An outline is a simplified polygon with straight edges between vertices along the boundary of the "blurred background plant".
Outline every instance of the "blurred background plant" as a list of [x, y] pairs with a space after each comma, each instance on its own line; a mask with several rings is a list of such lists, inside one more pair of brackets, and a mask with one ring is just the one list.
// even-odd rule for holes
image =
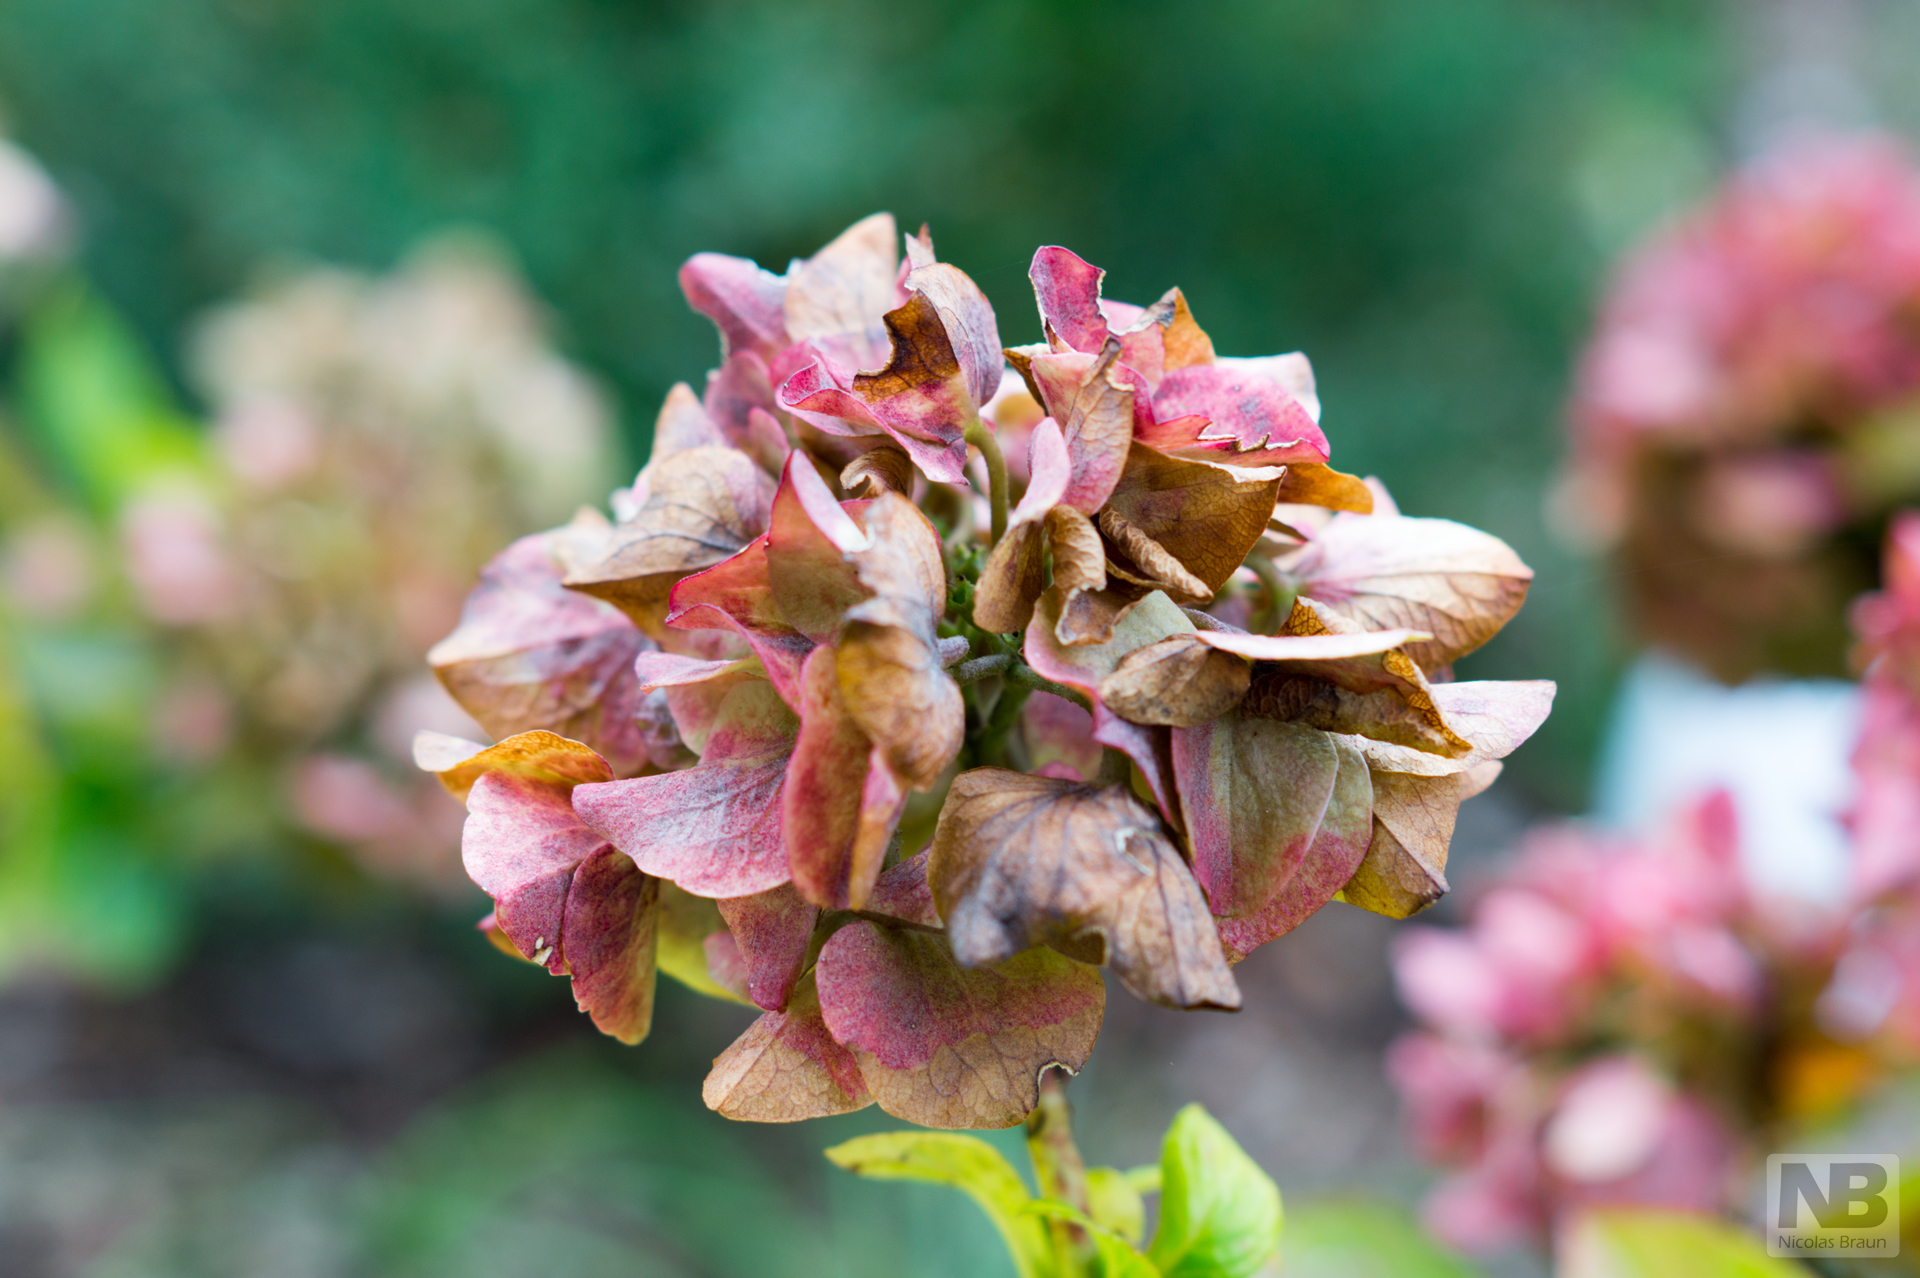
[[[667, 385], [712, 362], [710, 327], [678, 298], [673, 271], [690, 252], [717, 248], [778, 266], [872, 208], [933, 221], [943, 250], [996, 300], [1015, 343], [1031, 245], [1063, 242], [1112, 267], [1115, 297], [1184, 288], [1223, 350], [1306, 350], [1315, 361], [1342, 470], [1383, 475], [1407, 512], [1468, 521], [1506, 539], [1539, 573], [1529, 608], [1461, 677], [1554, 677], [1564, 689], [1553, 719], [1496, 792], [1463, 808], [1454, 880], [1487, 880], [1533, 818], [1585, 811], [1597, 752], [1602, 813], [1646, 832], [1700, 786], [1673, 753], [1720, 753], [1666, 724], [1665, 754], [1620, 730], [1599, 750], [1630, 641], [1610, 602], [1639, 579], [1552, 536], [1542, 498], [1563, 450], [1562, 415], [1614, 258], [1709, 196], [1717, 178], [1818, 128], [1920, 130], [1920, 16], [1879, 0], [1638, 0], [1606, 6], [1505, 0], [1231, 3], [1168, 19], [1155, 5], [652, 3], [534, 0], [288, 5], [266, 0], [11, 0], [0, 14], [0, 532], [0, 958], [0, 1252], [26, 1274], [259, 1272], [244, 1239], [273, 1240], [276, 1273], [768, 1272], [908, 1257], [926, 1273], [993, 1273], [995, 1240], [928, 1189], [861, 1185], [814, 1170], [829, 1134], [731, 1133], [652, 1098], [656, 1082], [682, 1095], [744, 1021], [665, 994], [656, 1044], [630, 1058], [594, 1043], [544, 982], [473, 948], [478, 901], [451, 879], [455, 807], [416, 789], [391, 752], [412, 727], [452, 724], [418, 659], [486, 555], [625, 479]], [[1290, 1195], [1297, 1272], [1360, 1272], [1303, 1203], [1354, 1188], [1412, 1201], [1420, 1190], [1379, 1060], [1405, 1022], [1393, 1003], [1382, 922], [1332, 911], [1253, 960], [1266, 1001], [1195, 1028], [1145, 1010], [1109, 1017], [1101, 1061], [1076, 1086], [1092, 1158], [1142, 1163], [1180, 1102], [1203, 1100]], [[1856, 710], [1790, 723], [1771, 707], [1734, 736], [1844, 788]], [[801, 1241], [775, 1259], [675, 1194], [717, 1176]], [[1893, 494], [1847, 512], [1840, 536], [1862, 587]], [[1740, 809], [1753, 895], [1775, 890], [1753, 847], [1811, 827]], [[1840, 634], [1823, 616], [1819, 661], [1742, 658], [1757, 666], [1838, 669]], [[1845, 875], [1816, 867], [1827, 907], [1845, 909]], [[1539, 1258], [1509, 1252], [1498, 1273], [1538, 1273]], [[1327, 1219], [1386, 1219], [1336, 1203]]]
[[420, 728], [467, 730], [471, 724], [424, 669], [425, 650], [457, 620], [466, 582], [504, 541], [565, 516], [612, 474], [610, 413], [590, 378], [547, 348], [541, 314], [502, 255], [480, 239], [443, 237], [423, 245], [385, 278], [326, 268], [290, 273], [197, 321], [188, 372], [212, 420], [195, 423], [117, 313], [75, 277], [46, 281], [25, 317], [17, 353], [20, 427], [8, 441], [22, 498], [5, 512], [1, 553], [11, 663], [23, 688], [23, 738], [44, 757], [40, 780], [15, 771], [4, 789], [31, 829], [9, 842], [3, 862], [6, 964], [58, 967], [95, 980], [138, 983], [158, 975], [187, 942], [195, 880], [265, 857], [309, 878], [342, 851], [365, 873], [445, 891], [457, 875], [458, 815], [407, 766], [411, 737]]

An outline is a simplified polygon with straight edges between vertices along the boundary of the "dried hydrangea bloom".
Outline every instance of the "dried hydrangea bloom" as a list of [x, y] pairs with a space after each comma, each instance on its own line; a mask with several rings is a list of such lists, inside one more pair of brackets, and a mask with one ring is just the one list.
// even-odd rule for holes
[[[668, 393], [647, 464], [612, 512], [518, 544], [493, 565], [434, 662], [447, 686], [501, 743], [422, 738], [420, 760], [469, 801], [465, 861], [497, 903], [488, 929], [505, 948], [571, 977], [581, 1006], [625, 1038], [644, 1025], [639, 988], [607, 988], [600, 956], [653, 935], [658, 969], [763, 1010], [707, 1078], [706, 1102], [731, 1117], [784, 1122], [868, 1105], [935, 1127], [1007, 1126], [1027, 1114], [1047, 1066], [1081, 1067], [1100, 1028], [1106, 967], [1133, 996], [1175, 1008], [1238, 1008], [1234, 963], [1336, 898], [1402, 918], [1441, 895], [1454, 814], [1547, 715], [1550, 683], [1453, 683], [1449, 664], [1497, 632], [1523, 601], [1531, 572], [1497, 540], [1446, 522], [1400, 518], [1380, 488], [1333, 470], [1305, 357], [1221, 359], [1177, 290], [1147, 309], [1101, 299], [1098, 271], [1062, 248], [1041, 249], [1032, 271], [1047, 343], [1001, 352], [994, 313], [968, 278], [879, 214], [779, 276], [734, 257], [696, 255], [680, 274], [689, 301], [719, 326], [723, 360], [700, 397], [684, 384]], [[565, 748], [572, 773], [528, 779], [515, 761]]]
[[1920, 1047], [1913, 1010], [1920, 1007], [1920, 958], [1910, 921], [1757, 898], [1742, 875], [1731, 800], [1716, 793], [1656, 838], [1626, 840], [1571, 827], [1536, 833], [1513, 865], [1480, 897], [1463, 929], [1411, 928], [1397, 939], [1393, 960], [1400, 993], [1421, 1026], [1395, 1043], [1388, 1062], [1418, 1149], [1447, 1172], [1426, 1205], [1429, 1225], [1458, 1245], [1484, 1250], [1546, 1237], [1563, 1215], [1586, 1205], [1632, 1203], [1717, 1211], [1735, 1206], [1756, 1153], [1788, 1146], [1805, 1125], [1831, 1123]]
[[1559, 504], [1569, 523], [1613, 550], [1632, 571], [1621, 578], [1643, 637], [1684, 653], [1729, 682], [1769, 669], [1798, 673], [1839, 673], [1847, 639], [1839, 619], [1846, 600], [1873, 581], [1870, 538], [1891, 507], [1920, 493], [1920, 335], [1911, 318], [1920, 302], [1920, 176], [1895, 142], [1870, 138], [1798, 143], [1734, 176], [1712, 200], [1639, 250], [1623, 265], [1602, 308], [1570, 405], [1571, 457]]
[[[652, 645], [618, 609], [561, 587], [566, 548], [595, 538], [590, 522], [516, 541], [485, 570], [462, 618], [461, 599], [490, 554], [604, 491], [611, 413], [585, 374], [553, 351], [536, 305], [511, 271], [477, 244], [437, 241], [382, 278], [323, 269], [292, 276], [211, 314], [195, 337], [196, 378], [215, 415], [204, 466], [149, 485], [119, 510], [120, 565], [147, 620], [179, 634], [180, 667], [161, 705], [165, 740], [190, 742], [197, 763], [271, 767], [296, 825], [349, 848], [373, 872], [443, 885], [457, 881], [458, 826], [437, 788], [408, 766], [413, 733], [425, 728], [505, 737], [537, 725], [592, 744], [621, 776], [680, 756], [663, 701], [646, 702], [633, 676], [633, 657]], [[432, 659], [468, 711], [464, 713], [421, 668], [421, 659], [459, 621]]]

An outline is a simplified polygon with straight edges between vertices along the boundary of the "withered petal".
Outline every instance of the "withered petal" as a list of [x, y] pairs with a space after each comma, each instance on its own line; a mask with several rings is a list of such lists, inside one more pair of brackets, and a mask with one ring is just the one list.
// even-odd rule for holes
[[1375, 514], [1337, 516], [1313, 539], [1278, 564], [1303, 584], [1302, 591], [1373, 630], [1399, 626], [1429, 632], [1433, 639], [1408, 646], [1408, 655], [1428, 670], [1445, 667], [1488, 641], [1515, 615], [1525, 600], [1533, 573], [1505, 543], [1484, 532], [1450, 521]]
[[858, 498], [873, 499], [890, 492], [911, 495], [913, 460], [897, 445], [881, 444], [864, 452], [842, 469], [840, 480], [843, 488]]
[[873, 1103], [854, 1055], [834, 1040], [823, 1020], [813, 974], [809, 973], [795, 988], [784, 1010], [766, 1012], [717, 1058], [701, 1089], [706, 1106], [733, 1120], [759, 1122], [791, 1122], [855, 1111]]
[[633, 519], [615, 527], [605, 554], [595, 562], [575, 565], [563, 582], [567, 587], [604, 600], [623, 609], [642, 629], [659, 638], [669, 593], [682, 577], [717, 564], [742, 550], [766, 528], [775, 491], [770, 477], [746, 454], [730, 448], [695, 448], [671, 456], [645, 473], [647, 495]]
[[1217, 920], [1220, 936], [1229, 959], [1236, 962], [1261, 945], [1293, 929], [1334, 898], [1362, 862], [1371, 839], [1372, 785], [1366, 762], [1349, 740], [1335, 737], [1341, 766], [1315, 841], [1296, 871], [1258, 914]]
[[857, 369], [877, 369], [885, 363], [888, 347], [883, 317], [902, 303], [898, 266], [899, 237], [892, 214], [878, 213], [858, 221], [810, 258], [791, 269], [784, 297], [785, 328], [794, 342], [811, 340]]
[[1239, 1007], [1239, 992], [1225, 963], [1206, 901], [1156, 815], [1119, 786], [1098, 789], [1078, 783], [988, 768], [969, 771], [956, 778], [940, 818], [928, 865], [929, 878], [957, 958], [967, 966], [996, 962], [1038, 943], [1109, 965], [1129, 991], [1145, 1000], [1173, 1007]]
[[1173, 458], [1136, 442], [1127, 455], [1124, 470], [1107, 504], [1111, 511], [1174, 558], [1201, 583], [1204, 600], [1211, 600], [1238, 568], [1264, 532], [1273, 511], [1278, 480], [1240, 482], [1230, 471]]
[[1104, 987], [1097, 970], [1039, 946], [984, 968], [961, 968], [943, 936], [860, 921], [839, 930], [822, 950], [815, 972], [824, 1019], [834, 1039], [853, 1051], [868, 1091], [892, 1117], [936, 1128], [1003, 1128], [1019, 1122], [1038, 1104], [1038, 1076], [1051, 1064], [1077, 1071], [1090, 1055], [1104, 1011]]
[[1235, 708], [1246, 695], [1251, 678], [1251, 664], [1244, 659], [1208, 646], [1194, 636], [1174, 636], [1128, 654], [1101, 685], [1102, 701], [1114, 712], [1136, 723], [1187, 727], [1207, 722]]

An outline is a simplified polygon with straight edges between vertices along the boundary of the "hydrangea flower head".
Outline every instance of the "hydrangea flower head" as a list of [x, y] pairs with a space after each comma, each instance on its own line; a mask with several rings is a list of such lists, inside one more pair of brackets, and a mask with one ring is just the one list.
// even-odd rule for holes
[[1101, 298], [1099, 271], [1062, 248], [1041, 248], [1031, 270], [1045, 341], [1002, 351], [995, 313], [969, 278], [876, 214], [779, 276], [739, 258], [697, 254], [680, 274], [688, 299], [720, 328], [723, 360], [701, 394], [677, 385], [662, 408], [649, 461], [612, 509], [511, 546], [484, 576], [460, 626], [432, 655], [440, 678], [498, 744], [423, 736], [417, 757], [468, 802], [464, 859], [497, 908], [485, 925], [504, 948], [564, 976], [603, 1030], [632, 1042], [647, 1033], [656, 970], [762, 1010], [707, 1078], [706, 1103], [731, 1117], [782, 1122], [877, 1104], [932, 1127], [1009, 1126], [1034, 1107], [1041, 1071], [1087, 1060], [1105, 1007], [1102, 966], [1133, 996], [1175, 1008], [1238, 1008], [1234, 963], [1336, 898], [1402, 918], [1441, 895], [1454, 813], [1546, 717], [1550, 683], [1452, 682], [1451, 662], [1488, 640], [1521, 606], [1532, 573], [1498, 540], [1449, 522], [1400, 517], [1381, 487], [1333, 470], [1305, 357], [1219, 358], [1177, 289], [1144, 309]]

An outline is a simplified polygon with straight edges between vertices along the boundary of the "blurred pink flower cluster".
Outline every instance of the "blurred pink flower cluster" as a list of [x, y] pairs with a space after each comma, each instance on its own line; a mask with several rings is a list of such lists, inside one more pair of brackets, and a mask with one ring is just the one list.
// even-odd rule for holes
[[1871, 562], [1843, 533], [1872, 527], [1894, 504], [1920, 490], [1920, 175], [1891, 140], [1868, 138], [1799, 144], [1770, 155], [1736, 176], [1705, 206], [1661, 233], [1625, 262], [1611, 289], [1582, 362], [1570, 411], [1572, 458], [1560, 505], [1567, 522], [1622, 555], [1636, 619], [1647, 640], [1677, 648], [1730, 680], [1764, 669], [1837, 671], [1846, 638], [1838, 620], [1843, 602], [1871, 582]]
[[1858, 789], [1849, 819], [1857, 851], [1852, 884], [1857, 897], [1870, 901], [1888, 892], [1912, 888], [1920, 873], [1920, 513], [1906, 511], [1897, 516], [1890, 527], [1882, 571], [1884, 589], [1856, 599], [1850, 615], [1857, 638], [1854, 664], [1863, 669], [1861, 729], [1853, 760]]
[[1920, 1006], [1920, 947], [1905, 940], [1914, 930], [1889, 918], [1758, 899], [1742, 877], [1732, 803], [1714, 793], [1654, 839], [1622, 839], [1571, 826], [1538, 832], [1499, 881], [1479, 899], [1466, 929], [1418, 929], [1400, 937], [1393, 960], [1402, 997], [1422, 1024], [1391, 1048], [1388, 1070], [1406, 1105], [1412, 1139], [1424, 1157], [1448, 1170], [1425, 1204], [1429, 1225], [1456, 1245], [1482, 1250], [1545, 1237], [1575, 1208], [1640, 1203], [1719, 1212], [1737, 1203], [1752, 1162], [1782, 1130], [1843, 1112], [1891, 1063], [1911, 1057]]

